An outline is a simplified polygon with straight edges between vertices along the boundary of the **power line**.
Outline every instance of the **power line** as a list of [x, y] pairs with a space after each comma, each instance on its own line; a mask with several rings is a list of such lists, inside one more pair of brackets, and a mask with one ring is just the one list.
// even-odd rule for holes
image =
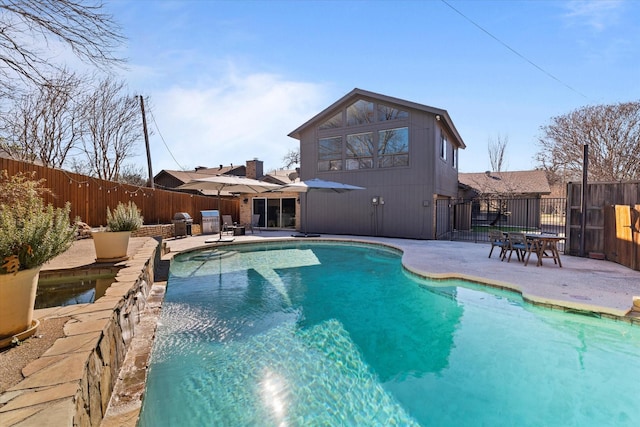
[[150, 110], [148, 112], [150, 115], [156, 129], [165, 147], [175, 162], [178, 167], [182, 170], [186, 170], [177, 160], [169, 148], [160, 131], [154, 116], [153, 112]]
[[504, 42], [477, 23], [468, 17], [449, 3], [447, 0], [441, 0], [442, 4], [443, 3], [476, 27], [489, 36], [502, 45], [517, 56], [524, 60], [537, 69], [562, 85], [581, 96], [588, 100], [590, 98], [574, 88], [568, 84], [564, 82], [529, 59]]

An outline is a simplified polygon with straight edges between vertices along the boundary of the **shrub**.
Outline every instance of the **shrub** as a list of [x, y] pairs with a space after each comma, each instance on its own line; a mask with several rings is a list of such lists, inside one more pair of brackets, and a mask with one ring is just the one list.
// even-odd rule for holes
[[131, 201], [127, 204], [119, 203], [113, 211], [107, 208], [107, 224], [108, 230], [113, 232], [126, 231], [134, 231], [139, 229], [143, 224], [143, 218], [134, 202]]
[[0, 252], [0, 274], [8, 274], [40, 266], [67, 250], [75, 239], [76, 233], [76, 227], [71, 225], [69, 220], [70, 210], [70, 203], [66, 204], [64, 208], [55, 208], [50, 204], [45, 204], [42, 195], [52, 193], [44, 185], [45, 180], [36, 180], [33, 175], [21, 173], [9, 177], [6, 171], [0, 171], [0, 178]]

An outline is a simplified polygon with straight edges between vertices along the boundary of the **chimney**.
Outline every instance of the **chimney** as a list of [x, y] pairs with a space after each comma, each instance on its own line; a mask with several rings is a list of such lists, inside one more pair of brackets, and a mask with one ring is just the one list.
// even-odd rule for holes
[[246, 162], [246, 177], [252, 179], [259, 179], [264, 176], [263, 171], [263, 162], [256, 158]]

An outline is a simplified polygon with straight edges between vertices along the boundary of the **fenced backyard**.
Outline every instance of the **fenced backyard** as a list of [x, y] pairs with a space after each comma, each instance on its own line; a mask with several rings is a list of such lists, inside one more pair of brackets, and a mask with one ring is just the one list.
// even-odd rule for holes
[[477, 199], [455, 199], [447, 200], [443, 199], [436, 202], [436, 240], [449, 240], [479, 242], [488, 241], [488, 229], [496, 229], [507, 232], [546, 233], [565, 237], [566, 221], [566, 198], [479, 198]]
[[636, 270], [640, 270], [640, 181], [623, 182], [600, 182], [587, 184], [584, 201], [581, 183], [567, 183], [567, 198], [486, 198], [469, 200], [459, 199], [442, 199], [436, 201], [436, 239], [478, 242], [488, 242], [488, 229], [554, 234], [565, 238], [559, 249], [569, 255], [584, 256], [616, 262]]

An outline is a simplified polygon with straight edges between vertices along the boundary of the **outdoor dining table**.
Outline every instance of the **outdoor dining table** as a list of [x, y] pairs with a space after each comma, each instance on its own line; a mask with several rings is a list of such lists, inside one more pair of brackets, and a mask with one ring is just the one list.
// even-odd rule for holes
[[544, 258], [549, 258], [554, 260], [554, 264], [556, 264], [561, 268], [562, 266], [560, 258], [560, 254], [558, 248], [558, 242], [566, 238], [551, 234], [525, 234], [526, 237], [530, 244], [526, 260], [525, 261], [525, 266], [527, 265], [532, 252], [536, 253], [538, 259], [537, 266], [541, 266]]

